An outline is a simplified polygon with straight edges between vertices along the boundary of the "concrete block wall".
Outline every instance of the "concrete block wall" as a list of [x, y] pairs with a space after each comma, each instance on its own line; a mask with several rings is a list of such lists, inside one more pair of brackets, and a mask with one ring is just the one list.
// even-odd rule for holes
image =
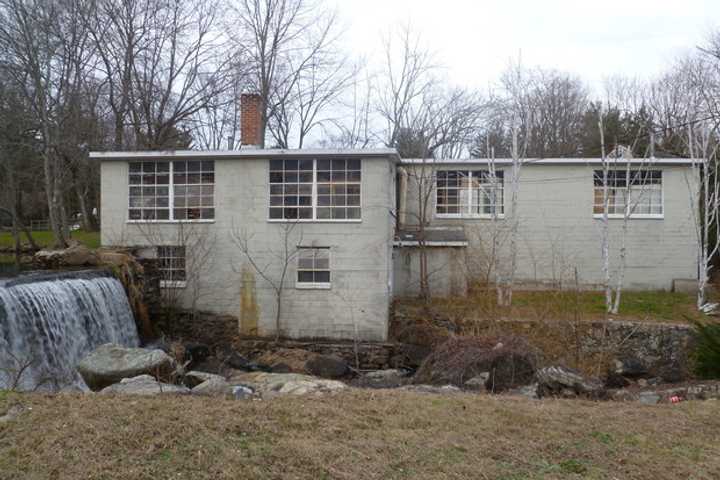
[[[194, 260], [188, 257], [188, 281], [180, 296], [186, 306], [221, 314], [235, 315], [239, 320], [238, 330], [249, 335], [275, 335], [276, 296], [270, 284], [257, 274], [237, 244], [237, 238], [246, 238], [255, 261], [270, 279], [279, 280], [282, 263], [276, 257], [282, 250], [287, 223], [268, 221], [268, 192], [269, 160], [248, 158], [215, 160], [215, 189], [216, 219], [208, 223], [127, 223], [128, 187], [128, 163], [124, 161], [104, 161], [101, 165], [102, 218], [101, 235], [103, 245], [177, 245], [188, 239], [202, 239], [202, 251], [210, 252]], [[358, 338], [369, 341], [383, 341], [387, 339], [389, 307], [391, 298], [391, 281], [395, 166], [389, 158], [362, 158], [362, 222], [321, 222], [296, 223], [288, 237], [291, 245], [331, 247], [331, 290], [295, 289], [296, 261], [291, 262], [285, 279], [280, 327], [281, 334], [295, 338]]]
[[[602, 285], [601, 237], [600, 220], [593, 218], [593, 172], [598, 165], [556, 165], [530, 164], [522, 167], [518, 201], [519, 214], [517, 280], [531, 284], [574, 285], [576, 270], [579, 283], [586, 285]], [[631, 289], [671, 289], [675, 279], [697, 279], [695, 234], [687, 183], [688, 175], [693, 175], [688, 165], [663, 165], [655, 167], [663, 171], [664, 219], [630, 219], [627, 238], [627, 264], [625, 286]], [[444, 219], [433, 216], [429, 219], [432, 226], [463, 226], [468, 237], [467, 264], [469, 277], [479, 277], [486, 268], [492, 237], [499, 239], [498, 262], [504, 266], [508, 261], [508, 222], [502, 218], [494, 222], [488, 219]], [[611, 270], [614, 275], [618, 263], [622, 219], [610, 219]], [[409, 175], [408, 183], [406, 222], [411, 225], [418, 209], [412, 199], [417, 198], [417, 186]], [[472, 168], [482, 169], [482, 165], [442, 164], [433, 168], [461, 170]], [[509, 167], [502, 167], [505, 171], [505, 210], [509, 212]], [[433, 194], [430, 210], [435, 211]]]

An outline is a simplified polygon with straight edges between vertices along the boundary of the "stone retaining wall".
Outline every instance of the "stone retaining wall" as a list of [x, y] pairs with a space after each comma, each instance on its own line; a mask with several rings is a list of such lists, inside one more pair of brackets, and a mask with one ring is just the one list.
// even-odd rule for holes
[[403, 355], [403, 349], [401, 345], [393, 343], [366, 343], [338, 342], [306, 341], [282, 340], [278, 342], [265, 339], [243, 339], [236, 342], [234, 346], [241, 353], [251, 358], [257, 357], [264, 352], [272, 351], [278, 349], [301, 349], [324, 355], [336, 355], [344, 359], [350, 365], [356, 368], [356, 358], [360, 370], [375, 370], [389, 368], [400, 362]]
[[[433, 317], [419, 318], [417, 310], [397, 302], [394, 306], [394, 321], [391, 327], [397, 341], [435, 345], [445, 340], [451, 331], [460, 335], [469, 330], [475, 335], [493, 336], [515, 334], [526, 337], [531, 344], [543, 353], [548, 363], [558, 363], [582, 370], [589, 374], [600, 375], [618, 367], [618, 362], [646, 372], [640, 376], [658, 377], [667, 382], [677, 382], [690, 378], [691, 357], [695, 346], [694, 328], [687, 324], [623, 321], [579, 321], [495, 320], [477, 319], [455, 322], [442, 318], [442, 312], [436, 312]], [[455, 324], [463, 325], [462, 329]]]

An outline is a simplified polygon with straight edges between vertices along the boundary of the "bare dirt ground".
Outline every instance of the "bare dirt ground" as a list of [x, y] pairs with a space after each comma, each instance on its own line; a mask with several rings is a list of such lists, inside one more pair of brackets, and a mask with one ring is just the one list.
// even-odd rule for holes
[[463, 394], [439, 395], [400, 391], [352, 390], [332, 396], [280, 398], [269, 401], [237, 401], [192, 397], [113, 397], [73, 394], [55, 395], [0, 393], [0, 418], [7, 410], [22, 411], [16, 418], [0, 422], [0, 479], [269, 479], [383, 479], [387, 478], [438, 479], [541, 479], [564, 478], [631, 479], [720, 478], [720, 402], [711, 400], [652, 406], [628, 403], [557, 400], [534, 401], [516, 397]]

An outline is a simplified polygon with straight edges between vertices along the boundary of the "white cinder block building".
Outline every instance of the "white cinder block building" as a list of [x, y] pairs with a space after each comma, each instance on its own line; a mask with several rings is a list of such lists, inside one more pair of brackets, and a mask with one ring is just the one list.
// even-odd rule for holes
[[[132, 246], [160, 260], [164, 289], [184, 306], [238, 317], [240, 332], [247, 335], [274, 335], [277, 329], [278, 289], [282, 286], [279, 327], [282, 336], [386, 341], [391, 296], [417, 293], [419, 240], [427, 248], [431, 290], [438, 295], [462, 294], [470, 281], [495, 280], [507, 263], [510, 161], [496, 160], [491, 169], [486, 160], [402, 161], [393, 149], [333, 150], [262, 150], [249, 148], [233, 151], [96, 152], [90, 155], [101, 163], [101, 237], [104, 246]], [[602, 282], [599, 206], [597, 172], [601, 167], [598, 159], [533, 159], [523, 162], [518, 193], [518, 255], [516, 279], [529, 286], [596, 285]], [[632, 211], [627, 220], [627, 287], [638, 289], [671, 289], [675, 279], [697, 279], [695, 235], [687, 182], [696, 180], [690, 159], [655, 159], [622, 164], [612, 175], [610, 193], [612, 269], [616, 267], [626, 192], [630, 192]], [[425, 237], [418, 239], [419, 208], [418, 170], [429, 169]]]

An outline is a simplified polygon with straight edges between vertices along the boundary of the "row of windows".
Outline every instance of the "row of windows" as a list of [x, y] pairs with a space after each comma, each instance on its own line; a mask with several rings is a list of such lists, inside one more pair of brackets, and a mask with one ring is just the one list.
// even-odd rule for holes
[[[361, 216], [361, 161], [357, 159], [270, 160], [269, 183], [269, 206], [268, 217], [272, 220], [359, 220]], [[129, 166], [129, 194], [128, 219], [134, 221], [211, 220], [215, 218], [215, 174], [213, 161], [149, 161], [145, 162], [131, 162]]]
[[[464, 217], [488, 217], [504, 215], [504, 178], [502, 170], [493, 174], [487, 170], [454, 170], [452, 171], [437, 171], [436, 176], [436, 216], [441, 217], [459, 218]], [[608, 184], [608, 214], [612, 216], [621, 216], [627, 213], [634, 216], [663, 216], [662, 172], [658, 170], [609, 170], [606, 180], [603, 170], [595, 170], [593, 176], [594, 192], [593, 215], [601, 215], [604, 210], [604, 184]]]
[[[297, 273], [296, 284], [297, 288], [328, 288], [331, 282], [330, 259], [330, 247], [299, 247], [296, 268]], [[162, 287], [184, 287], [187, 279], [186, 250], [185, 246], [157, 246], [158, 269]]]
[[[361, 162], [355, 159], [270, 160], [268, 218], [272, 220], [322, 221], [333, 220], [359, 220], [361, 216]], [[210, 220], [215, 219], [215, 174], [213, 161], [130, 162], [129, 169], [129, 192], [128, 219], [135, 221]], [[485, 170], [444, 170], [436, 172], [435, 212], [438, 217], [489, 217], [504, 215], [504, 176], [502, 171], [492, 172]], [[663, 215], [662, 172], [658, 170], [610, 170], [605, 180], [603, 171], [595, 170], [594, 175], [594, 194], [593, 213], [598, 216], [604, 212], [604, 182], [608, 185], [608, 214], [618, 216], [628, 212], [632, 215], [659, 216]]]

